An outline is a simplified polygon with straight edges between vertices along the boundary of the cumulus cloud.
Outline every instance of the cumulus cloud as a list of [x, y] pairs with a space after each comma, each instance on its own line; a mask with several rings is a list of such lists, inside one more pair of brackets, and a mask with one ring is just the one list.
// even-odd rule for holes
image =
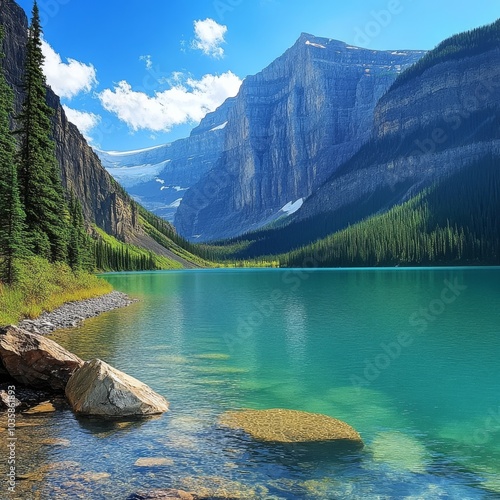
[[73, 109], [65, 105], [63, 105], [66, 115], [69, 121], [76, 125], [80, 132], [84, 135], [86, 139], [90, 141], [91, 139], [89, 136], [90, 132], [99, 124], [101, 120], [100, 116], [93, 113], [84, 112]]
[[70, 58], [65, 62], [62, 61], [61, 57], [46, 41], [42, 40], [42, 49], [45, 59], [43, 69], [47, 82], [52, 88], [55, 93], [61, 97], [70, 99], [81, 92], [89, 92], [93, 86], [97, 84], [96, 71], [92, 64], [85, 64]]
[[209, 112], [213, 111], [228, 98], [236, 95], [242, 82], [236, 75], [229, 71], [220, 75], [207, 74], [199, 80], [188, 78], [181, 79], [178, 72], [172, 80], [176, 82], [171, 88], [161, 92], [156, 92], [153, 97], [139, 91], [134, 91], [129, 83], [121, 80], [113, 89], [106, 89], [98, 95], [104, 109], [114, 114], [134, 131], [143, 130], [169, 132], [174, 126], [189, 123], [198, 122]]
[[208, 18], [207, 19], [194, 21], [194, 26], [195, 38], [192, 43], [192, 48], [200, 50], [206, 55], [216, 58], [222, 58], [224, 55], [224, 50], [221, 46], [225, 41], [224, 37], [227, 31], [227, 26], [221, 25], [212, 19]]

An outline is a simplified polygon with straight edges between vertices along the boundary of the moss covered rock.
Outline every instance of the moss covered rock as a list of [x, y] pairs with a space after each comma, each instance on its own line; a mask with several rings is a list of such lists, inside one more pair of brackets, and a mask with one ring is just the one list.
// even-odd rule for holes
[[304, 412], [300, 411], [279, 409], [269, 410], [247, 410], [226, 412], [218, 419], [221, 425], [237, 430], [242, 430], [256, 440], [263, 442], [290, 443], [317, 443], [337, 441], [345, 441], [362, 444], [362, 439], [358, 432], [348, 424], [344, 422], [325, 415]]

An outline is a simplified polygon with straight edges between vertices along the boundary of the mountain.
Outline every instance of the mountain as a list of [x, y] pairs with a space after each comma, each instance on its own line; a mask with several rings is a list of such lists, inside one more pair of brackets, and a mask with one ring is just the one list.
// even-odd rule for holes
[[[142, 226], [136, 206], [131, 199], [112, 177], [103, 168], [99, 159], [75, 126], [69, 122], [62, 107], [58, 96], [48, 87], [47, 101], [54, 111], [53, 120], [53, 136], [56, 146], [56, 155], [60, 166], [63, 183], [68, 192], [72, 190], [81, 203], [85, 219], [89, 223], [94, 223], [109, 234], [125, 242], [134, 244], [157, 252], [164, 255], [170, 255], [165, 249], [149, 236]], [[0, 22], [5, 30], [2, 65], [8, 82], [15, 92], [15, 112], [19, 114], [23, 99], [22, 85], [27, 36], [28, 20], [22, 8], [12, 0], [0, 0]]]
[[212, 169], [221, 156], [224, 149], [225, 127], [227, 123], [229, 111], [232, 107], [234, 99], [228, 99], [215, 112], [207, 114], [198, 127], [193, 130], [188, 138], [178, 140], [170, 144], [138, 151], [118, 152], [96, 150], [104, 167], [127, 191], [133, 198], [155, 214], [169, 221], [173, 221], [175, 213], [186, 191]]
[[377, 103], [399, 74], [422, 57], [423, 51], [376, 51], [350, 46], [338, 41], [302, 34], [294, 46], [260, 73], [246, 78], [228, 114], [222, 153], [214, 168], [186, 192], [175, 215], [175, 225], [180, 234], [191, 240], [204, 241], [234, 236], [270, 223], [299, 209], [303, 201], [319, 187], [369, 139], [373, 121], [373, 113]]
[[353, 159], [345, 164], [307, 200], [297, 220], [303, 220], [321, 213], [334, 212], [365, 199], [380, 190], [387, 190], [391, 193], [377, 208], [381, 211], [386, 205], [403, 202], [424, 187], [445, 178], [456, 170], [482, 158], [485, 154], [500, 152], [500, 20], [492, 25], [463, 34], [445, 41], [421, 60], [416, 67], [401, 75], [377, 104], [371, 129], [372, 140], [363, 147]]
[[[486, 186], [498, 185], [500, 149], [500, 20], [491, 25], [451, 37], [398, 77], [375, 107], [369, 139], [353, 157], [338, 168], [304, 203], [301, 210], [288, 219], [287, 225], [274, 230], [256, 232], [239, 239], [240, 251], [232, 257], [245, 257], [281, 253], [315, 242], [323, 248], [333, 246], [333, 240], [323, 238], [335, 233], [350, 241], [358, 240], [358, 248], [362, 244], [357, 232], [359, 227], [367, 227], [368, 220], [377, 220], [375, 234], [381, 235], [383, 224], [395, 224], [394, 213], [404, 213], [411, 220], [425, 220], [419, 231], [432, 236], [434, 243], [425, 243], [432, 249], [442, 229], [450, 225], [450, 240], [471, 241], [467, 256], [474, 262], [491, 262], [497, 254], [489, 245], [495, 240], [493, 227], [498, 235], [498, 221], [492, 214], [500, 211], [497, 195]], [[296, 252], [294, 259], [284, 259], [294, 265], [316, 246], [312, 245]], [[458, 245], [442, 261], [460, 262]], [[332, 258], [328, 258], [328, 265], [339, 265], [346, 260]], [[404, 230], [400, 233], [393, 228], [392, 238], [403, 239]], [[415, 230], [412, 240], [417, 241], [423, 235]], [[435, 193], [439, 193], [446, 203], [438, 203]], [[394, 256], [384, 261], [388, 265], [398, 260]], [[468, 216], [463, 213], [463, 206], [467, 206]], [[367, 242], [366, 256], [370, 253]]]

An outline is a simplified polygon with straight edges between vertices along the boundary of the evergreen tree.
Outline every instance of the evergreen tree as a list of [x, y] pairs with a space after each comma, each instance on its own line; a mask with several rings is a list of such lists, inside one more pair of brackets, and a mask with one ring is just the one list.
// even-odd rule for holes
[[[16, 144], [15, 139], [10, 129], [10, 115], [13, 110], [13, 93], [7, 83], [2, 71], [0, 71], [0, 280], [10, 284], [14, 281], [15, 277], [13, 262], [16, 257], [22, 254], [23, 248], [23, 228], [24, 214], [20, 201], [15, 157], [16, 153]], [[0, 47], [3, 39], [3, 30], [0, 25]], [[0, 51], [0, 61], [2, 56]]]
[[94, 259], [92, 253], [91, 241], [89, 236], [86, 231], [84, 219], [80, 203], [71, 191], [69, 201], [69, 207], [70, 223], [68, 249], [68, 263], [73, 270], [92, 269], [94, 266]]
[[19, 120], [21, 126], [18, 131], [20, 135], [19, 176], [21, 199], [25, 210], [28, 233], [28, 242], [33, 252], [52, 261], [64, 261], [67, 256], [68, 230], [68, 212], [63, 190], [58, 163], [55, 154], [55, 145], [51, 137], [51, 117], [53, 112], [46, 102], [46, 83], [42, 68], [44, 59], [41, 43], [42, 33], [38, 7], [35, 0], [28, 36], [24, 82], [25, 98]]

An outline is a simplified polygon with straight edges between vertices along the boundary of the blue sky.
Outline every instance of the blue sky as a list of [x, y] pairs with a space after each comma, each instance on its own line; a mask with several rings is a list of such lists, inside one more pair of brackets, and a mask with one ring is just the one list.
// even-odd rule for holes
[[[46, 70], [48, 81], [61, 96], [69, 117], [89, 139], [93, 146], [106, 150], [128, 150], [146, 148], [187, 136], [205, 113], [219, 105], [227, 96], [235, 94], [242, 79], [261, 70], [293, 44], [302, 31], [374, 49], [430, 49], [449, 35], [495, 21], [500, 15], [498, 0], [352, 0], [346, 1], [312, 0], [146, 0], [139, 2], [108, 0], [38, 0], [46, 41]], [[33, 0], [18, 0], [19, 4], [30, 14]]]

